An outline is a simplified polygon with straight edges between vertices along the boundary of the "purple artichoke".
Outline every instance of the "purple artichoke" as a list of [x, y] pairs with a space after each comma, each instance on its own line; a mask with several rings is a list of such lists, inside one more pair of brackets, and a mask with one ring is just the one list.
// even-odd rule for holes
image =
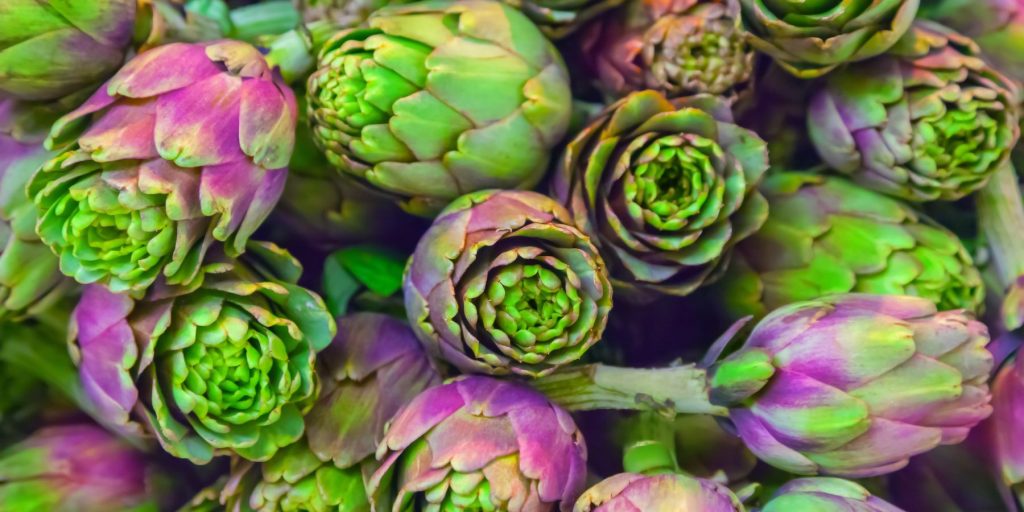
[[915, 297], [848, 294], [795, 304], [775, 310], [757, 325], [741, 350], [717, 364], [710, 377], [712, 402], [729, 407], [728, 415], [750, 450], [764, 461], [792, 473], [863, 477], [890, 473], [907, 465], [909, 457], [943, 444], [957, 444], [992, 411], [987, 380], [994, 359], [985, 347], [989, 339], [986, 327], [961, 310], [937, 312], [933, 302]]
[[409, 320], [421, 341], [430, 351], [464, 371], [496, 374], [542, 375], [580, 358], [602, 335], [610, 309], [612, 292], [602, 259], [588, 237], [572, 226], [568, 212], [554, 200], [535, 192], [513, 191], [485, 191], [469, 194], [453, 202], [434, 222], [419, 242], [406, 271], [404, 291]]
[[111, 425], [130, 434], [153, 434], [167, 453], [201, 464], [209, 462], [214, 455], [235, 454], [250, 460], [263, 461], [304, 435], [304, 414], [316, 398], [315, 352], [326, 347], [335, 333], [335, 325], [319, 295], [293, 284], [302, 271], [296, 260], [273, 246], [250, 243], [248, 262], [225, 259], [212, 263], [218, 272], [208, 274], [194, 287], [155, 286], [138, 302], [96, 285], [86, 287], [72, 318], [72, 349], [84, 391]]
[[429, 510], [501, 510], [516, 512], [568, 511], [583, 490], [586, 474], [586, 446], [570, 415], [535, 391], [521, 384], [479, 376], [470, 376], [424, 391], [395, 416], [377, 452], [382, 465], [371, 478], [369, 488], [377, 510], [411, 510], [414, 505]]
[[819, 512], [904, 512], [900, 508], [872, 495], [866, 488], [854, 482], [837, 478], [816, 477], [792, 480], [778, 489], [760, 512], [814, 511]]
[[42, 428], [21, 442], [0, 452], [0, 509], [11, 511], [153, 511], [173, 505], [165, 500], [170, 494], [164, 485], [167, 475], [163, 474], [138, 451], [100, 427], [88, 423]]
[[921, 21], [888, 55], [849, 66], [828, 75], [823, 86], [812, 98], [808, 114], [810, 136], [821, 157], [835, 170], [847, 174], [866, 187], [912, 201], [949, 200], [959, 199], [983, 186], [997, 169], [1007, 161], [1019, 134], [1017, 105], [1019, 86], [992, 69], [982, 60], [979, 49], [973, 41], [939, 25]]
[[727, 103], [707, 94], [671, 101], [655, 91], [641, 91], [616, 102], [569, 143], [552, 184], [553, 195], [568, 208], [576, 224], [595, 241], [608, 262], [617, 289], [631, 296], [653, 292], [684, 296], [722, 273], [732, 245], [754, 233], [767, 217], [767, 203], [756, 187], [769, 164], [765, 143], [755, 134], [734, 124]]
[[992, 384], [993, 392], [993, 416], [989, 427], [991, 436], [992, 452], [1000, 475], [1017, 501], [1019, 507], [1024, 507], [1024, 354], [1018, 354], [1014, 361], [1007, 364], [999, 371]]
[[660, 511], [741, 512], [745, 509], [739, 499], [725, 486], [710, 480], [690, 477], [682, 474], [665, 474], [649, 476], [632, 473], [620, 473], [604, 480], [587, 490], [575, 504], [573, 512], [607, 512]]
[[169, 44], [137, 55], [84, 104], [55, 124], [46, 143], [62, 151], [34, 177], [28, 189], [41, 215], [37, 230], [43, 241], [60, 257], [60, 269], [82, 283], [100, 283], [115, 291], [140, 292], [162, 275], [172, 285], [189, 283], [202, 272], [205, 255], [214, 241], [223, 241], [229, 255], [242, 253], [249, 237], [268, 215], [282, 192], [294, 141], [296, 106], [294, 95], [256, 48], [233, 40], [200, 44]]

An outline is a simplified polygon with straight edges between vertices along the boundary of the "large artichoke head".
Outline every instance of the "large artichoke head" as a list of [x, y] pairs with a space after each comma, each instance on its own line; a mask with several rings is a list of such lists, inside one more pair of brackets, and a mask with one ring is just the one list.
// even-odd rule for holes
[[747, 84], [753, 67], [753, 51], [748, 45], [740, 26], [740, 8], [737, 0], [646, 0], [627, 3], [617, 15], [604, 16], [589, 25], [581, 32], [580, 43], [583, 57], [587, 62], [599, 88], [609, 95], [619, 97], [638, 90], [652, 89], [673, 97], [704, 93], [719, 95], [733, 93]]
[[952, 233], [900, 201], [858, 186], [842, 178], [791, 172], [779, 172], [767, 177], [761, 189], [770, 204], [768, 219], [761, 230], [737, 246], [731, 268], [720, 288], [722, 300], [735, 317], [751, 314], [761, 316], [777, 307], [830, 294], [853, 292], [919, 296], [935, 302], [941, 310], [961, 308], [976, 312], [983, 304], [984, 294], [982, 279], [961, 241]]
[[543, 177], [552, 147], [563, 137], [569, 120], [571, 104], [567, 72], [556, 50], [524, 15], [509, 6], [489, 0], [450, 1], [438, 0], [381, 9], [370, 18], [368, 28], [341, 31], [325, 44], [319, 58], [319, 68], [308, 80], [309, 116], [317, 142], [334, 167], [400, 199], [410, 212], [431, 216], [463, 193], [492, 188], [530, 188]]
[[5, 0], [0, 5], [0, 94], [23, 100], [53, 100], [85, 88], [93, 88], [116, 71], [122, 64], [131, 46], [136, 26], [137, 0], [100, 0], [78, 1], [34, 0]]
[[811, 2], [800, 0], [740, 0], [743, 10], [743, 24], [749, 35], [750, 43], [757, 49], [769, 55], [790, 73], [802, 78], [814, 78], [825, 74], [842, 64], [867, 59], [881, 54], [893, 46], [907, 31], [913, 22], [919, 6], [919, 0], [822, 0]]
[[767, 147], [755, 133], [733, 124], [727, 103], [707, 95], [670, 101], [655, 91], [635, 92], [612, 105], [568, 145], [553, 182], [553, 195], [566, 205], [576, 224], [595, 241], [608, 261], [616, 287], [634, 296], [648, 291], [683, 296], [716, 277], [724, 269], [731, 247], [757, 230], [767, 217], [767, 203], [756, 188], [768, 166]]
[[855, 510], [859, 512], [903, 512], [901, 509], [871, 494], [867, 489], [855, 482], [838, 478], [818, 477], [796, 479], [786, 483], [778, 489], [760, 511], [765, 512], [843, 512]]
[[203, 465], [215, 455], [234, 454], [256, 462], [269, 459], [278, 449], [298, 440], [305, 430], [302, 414], [312, 405], [318, 389], [314, 366], [315, 352], [327, 346], [335, 332], [335, 324], [319, 295], [293, 284], [301, 271], [297, 262], [274, 246], [252, 244], [250, 251], [261, 257], [251, 265], [238, 261], [224, 260], [194, 288], [156, 286], [139, 302], [96, 285], [87, 286], [72, 318], [72, 353], [77, 363], [83, 388], [109, 422], [129, 433], [140, 433], [140, 422], [148, 433], [154, 435], [168, 453]]
[[166, 500], [170, 495], [164, 483], [168, 476], [146, 459], [145, 455], [99, 426], [83, 423], [41, 428], [20, 443], [10, 446], [0, 453], [0, 509], [14, 511], [62, 511], [113, 510], [131, 512], [140, 512], [166, 509], [174, 504]]
[[725, 486], [712, 480], [691, 477], [683, 474], [663, 474], [650, 476], [633, 473], [621, 473], [605, 479], [587, 490], [576, 502], [573, 512], [655, 511], [743, 512], [744, 508], [739, 499]]
[[959, 444], [976, 424], [992, 412], [987, 381], [994, 359], [985, 347], [989, 339], [986, 327], [961, 311], [938, 312], [931, 301], [908, 296], [845, 294], [794, 304], [776, 310], [757, 325], [742, 349], [720, 362], [711, 374], [712, 401], [730, 408], [728, 415], [750, 450], [767, 463], [796, 474], [827, 474], [859, 478], [892, 472], [906, 465], [909, 458], [943, 444]]
[[428, 350], [466, 372], [539, 376], [578, 359], [601, 338], [612, 303], [612, 289], [603, 261], [589, 238], [572, 226], [566, 209], [545, 195], [524, 191], [484, 191], [464, 196], [451, 204], [436, 220], [420, 240], [405, 273], [404, 289], [405, 303], [411, 325]]
[[994, 413], [989, 429], [991, 437], [991, 455], [994, 459], [998, 473], [1016, 498], [1019, 506], [1024, 507], [1024, 429], [1024, 365], [1024, 355], [1018, 353], [1015, 359], [1002, 367], [993, 382], [993, 401]]
[[394, 418], [377, 452], [382, 465], [371, 478], [369, 488], [377, 510], [408, 512], [415, 510], [499, 510], [514, 512], [568, 511], [583, 490], [586, 476], [586, 446], [570, 415], [535, 390], [518, 383], [479, 376], [469, 376], [427, 390], [414, 399]]
[[200, 44], [169, 44], [137, 55], [84, 104], [55, 123], [47, 143], [62, 151], [42, 167], [28, 187], [41, 217], [36, 231], [59, 257], [61, 270], [83, 284], [100, 283], [115, 292], [141, 292], [162, 275], [171, 285], [186, 285], [200, 274], [206, 252], [215, 241], [223, 242], [230, 254], [242, 253], [249, 237], [267, 216], [281, 194], [294, 141], [296, 107], [294, 95], [256, 49], [242, 42], [222, 41]]
[[849, 66], [827, 76], [823, 87], [812, 97], [808, 115], [810, 137], [822, 159], [837, 171], [848, 174], [860, 184], [887, 194], [913, 201], [948, 200], [958, 199], [982, 187], [997, 169], [1006, 162], [1019, 136], [1018, 85], [995, 71], [982, 60], [979, 48], [973, 41], [936, 24], [920, 21], [888, 55]]
[[46, 245], [41, 242], [35, 231], [37, 217], [34, 205], [29, 201], [25, 190], [28, 181], [37, 168], [49, 157], [49, 153], [40, 145], [40, 141], [19, 131], [14, 118], [16, 106], [12, 100], [0, 100], [0, 320], [35, 312], [46, 307], [67, 288], [64, 278], [58, 269], [58, 261]]

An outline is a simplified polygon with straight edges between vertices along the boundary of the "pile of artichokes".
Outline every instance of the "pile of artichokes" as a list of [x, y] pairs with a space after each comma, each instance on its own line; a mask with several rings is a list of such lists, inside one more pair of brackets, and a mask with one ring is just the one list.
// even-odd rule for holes
[[1024, 103], [1024, 0], [0, 0], [0, 510], [39, 512], [617, 512], [1024, 512], [1024, 173], [1024, 144], [1018, 149]]

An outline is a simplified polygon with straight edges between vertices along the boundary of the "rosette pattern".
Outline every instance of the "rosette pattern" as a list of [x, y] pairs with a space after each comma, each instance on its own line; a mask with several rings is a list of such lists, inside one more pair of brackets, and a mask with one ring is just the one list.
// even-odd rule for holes
[[6, 0], [0, 4], [0, 95], [30, 101], [48, 101], [94, 87], [114, 73], [122, 64], [135, 36], [137, 12], [142, 11], [137, 0], [98, 0], [75, 2], [24, 0]]
[[319, 295], [293, 284], [301, 272], [298, 262], [275, 246], [251, 244], [250, 250], [258, 260], [251, 267], [241, 261], [220, 261], [217, 269], [192, 288], [156, 286], [139, 302], [96, 285], [87, 286], [72, 318], [72, 349], [85, 393], [90, 397], [106, 420], [130, 433], [139, 432], [140, 423], [157, 438], [166, 452], [202, 464], [221, 454], [236, 454], [248, 460], [267, 460], [281, 448], [298, 440], [305, 430], [303, 416], [316, 398], [315, 352], [326, 347], [335, 332], [335, 324]]
[[418, 510], [504, 510], [510, 512], [568, 511], [583, 490], [586, 474], [586, 446], [570, 415], [537, 392], [521, 384], [479, 376], [470, 376], [427, 390], [411, 401], [393, 420], [377, 452], [382, 465], [371, 478], [369, 488], [377, 510], [407, 511]]
[[83, 284], [100, 283], [116, 292], [140, 292], [162, 275], [172, 285], [187, 284], [199, 275], [206, 252], [215, 241], [223, 242], [231, 255], [242, 252], [249, 237], [267, 216], [281, 195], [294, 142], [296, 107], [294, 96], [256, 48], [233, 40], [200, 44], [169, 44], [137, 55], [85, 103], [54, 124], [47, 144], [62, 151], [38, 172], [28, 188], [41, 217], [36, 231], [60, 258], [60, 270]]
[[318, 68], [307, 81], [307, 99], [315, 139], [332, 164], [342, 171], [403, 201], [405, 209], [430, 217], [463, 193], [492, 188], [530, 188], [542, 178], [552, 149], [566, 132], [571, 102], [567, 72], [556, 50], [524, 15], [507, 5], [487, 0], [452, 1], [438, 0], [385, 8], [374, 13], [366, 28], [338, 32], [321, 50]]
[[852, 481], [835, 478], [820, 477], [796, 479], [786, 483], [776, 491], [760, 512], [780, 512], [803, 511], [830, 512], [845, 512], [855, 510], [861, 512], [904, 512], [900, 508], [872, 495], [866, 488]]
[[719, 95], [730, 94], [742, 88], [750, 80], [754, 54], [740, 28], [740, 8], [737, 0], [651, 0], [629, 3], [614, 15], [604, 16], [587, 26], [581, 34], [582, 59], [586, 60], [599, 88], [609, 96], [620, 97], [637, 90], [652, 89], [673, 97], [704, 93]]
[[723, 271], [732, 245], [756, 232], [768, 214], [767, 203], [756, 188], [768, 166], [767, 146], [756, 134], [733, 124], [727, 103], [706, 95], [670, 101], [652, 90], [634, 93], [613, 104], [568, 145], [552, 185], [553, 195], [567, 207], [576, 225], [593, 238], [607, 260], [617, 288], [632, 295], [654, 292], [685, 296]]
[[420, 240], [408, 266], [403, 287], [407, 313], [414, 330], [428, 350], [466, 372], [539, 376], [580, 358], [602, 335], [612, 303], [612, 290], [602, 259], [588, 237], [573, 227], [565, 208], [546, 196], [528, 191], [482, 191], [461, 197], [444, 210]]
[[843, 63], [863, 60], [881, 54], [896, 44], [912, 25], [919, 6], [919, 0], [868, 0], [852, 2], [845, 0], [824, 0], [813, 2], [782, 0], [741, 0], [744, 28], [748, 31], [751, 44], [757, 49], [769, 55], [789, 72], [802, 78], [814, 78], [827, 73]]
[[768, 219], [761, 230], [737, 246], [733, 263], [720, 289], [720, 297], [735, 318], [750, 314], [760, 317], [773, 309], [790, 303], [838, 293], [854, 292], [919, 296], [934, 302], [942, 310], [962, 308], [976, 312], [984, 302], [983, 281], [963, 243], [952, 233], [900, 201], [858, 186], [842, 178], [791, 172], [778, 172], [767, 178], [761, 188], [770, 205]]
[[985, 347], [989, 339], [986, 327], [961, 311], [938, 312], [929, 300], [906, 296], [847, 294], [798, 303], [775, 310], [756, 326], [742, 349], [717, 364], [710, 374], [711, 401], [729, 408], [728, 416], [750, 450], [767, 463], [796, 474], [827, 474], [857, 478], [885, 474], [906, 466], [909, 458], [943, 444], [959, 444], [976, 424], [992, 413], [987, 379], [994, 360]]
[[648, 476], [634, 473], [620, 473], [604, 480], [587, 490], [576, 503], [573, 512], [653, 511], [674, 510], [713, 512], [743, 512], [744, 508], [741, 502], [727, 487], [712, 480], [691, 477], [681, 474], [664, 474]]
[[836, 170], [849, 175], [860, 184], [887, 194], [913, 201], [955, 200], [981, 188], [998, 168], [1006, 162], [1019, 136], [1018, 85], [993, 70], [982, 60], [980, 50], [973, 41], [939, 25], [920, 21], [888, 55], [849, 66], [829, 75], [811, 100], [808, 113], [809, 132], [813, 143], [823, 160]]

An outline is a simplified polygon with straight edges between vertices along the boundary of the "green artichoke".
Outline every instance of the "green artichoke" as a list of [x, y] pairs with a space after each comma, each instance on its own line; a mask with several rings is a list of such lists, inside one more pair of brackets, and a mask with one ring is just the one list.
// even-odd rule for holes
[[944, 310], [962, 308], [977, 312], [985, 299], [982, 280], [965, 248], [956, 236], [900, 201], [857, 186], [842, 178], [790, 172], [770, 175], [761, 188], [770, 203], [768, 220], [760, 231], [737, 246], [733, 264], [719, 291], [730, 312], [736, 316], [751, 314], [759, 316], [777, 307], [830, 294], [852, 292], [918, 296], [931, 300]]
[[1007, 159], [1019, 136], [1018, 85], [992, 69], [982, 60], [980, 50], [973, 41], [937, 24], [920, 22], [887, 55], [848, 66], [826, 77], [824, 85], [812, 96], [807, 118], [811, 139], [823, 160], [836, 170], [849, 175], [864, 186], [911, 201], [956, 200], [981, 188]]
[[741, 0], [744, 27], [749, 33], [750, 43], [757, 49], [769, 55], [789, 72], [802, 78], [814, 78], [825, 74], [844, 63], [862, 60], [879, 55], [892, 47], [911, 26], [919, 6], [919, 0], [818, 0], [813, 2], [793, 0]]
[[777, 490], [760, 512], [848, 512], [852, 511], [865, 512], [903, 512], [903, 510], [873, 495], [865, 488], [855, 482], [838, 478], [818, 477], [792, 480]]
[[315, 140], [334, 166], [365, 183], [401, 199], [409, 212], [431, 216], [461, 194], [488, 188], [530, 188], [542, 178], [553, 146], [563, 137], [570, 117], [571, 103], [567, 72], [557, 51], [525, 16], [508, 6], [488, 0], [449, 1], [440, 0], [380, 9], [368, 20], [369, 28], [341, 31], [325, 44], [319, 56], [319, 69], [308, 79], [307, 96]]
[[702, 95], [670, 101], [656, 91], [641, 91], [617, 101], [569, 143], [552, 183], [552, 195], [566, 206], [577, 226], [591, 237], [608, 262], [615, 286], [629, 297], [653, 292], [683, 296], [722, 274], [732, 245], [756, 232], [767, 215], [767, 203], [756, 188], [769, 164], [765, 143], [752, 132], [734, 124], [727, 104], [714, 96]]
[[128, 433], [139, 433], [142, 424], [154, 435], [168, 453], [203, 465], [219, 454], [234, 454], [250, 460], [268, 460], [281, 448], [298, 440], [305, 431], [303, 416], [315, 400], [319, 388], [314, 368], [315, 352], [327, 346], [335, 332], [335, 323], [318, 295], [294, 284], [302, 270], [297, 261], [274, 245], [251, 243], [246, 262], [220, 258], [211, 263], [211, 273], [190, 287], [155, 286], [138, 302], [96, 285], [87, 286], [72, 318], [72, 349], [84, 390], [108, 422]]

